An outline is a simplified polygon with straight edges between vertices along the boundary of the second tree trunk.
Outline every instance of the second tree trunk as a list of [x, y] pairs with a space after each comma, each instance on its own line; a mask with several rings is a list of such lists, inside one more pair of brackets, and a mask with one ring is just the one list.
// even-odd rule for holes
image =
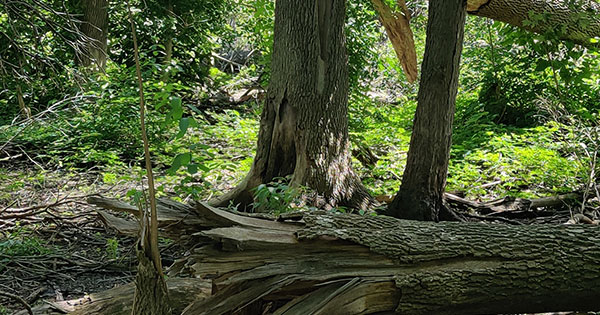
[[462, 49], [466, 9], [466, 2], [462, 0], [430, 0], [429, 5], [429, 15], [425, 53], [418, 96], [418, 101], [408, 155], [407, 164], [400, 189], [393, 202], [389, 205], [388, 214], [399, 218], [437, 221], [439, 211], [442, 207], [442, 197], [446, 182], [456, 98], [458, 84], [459, 66]]

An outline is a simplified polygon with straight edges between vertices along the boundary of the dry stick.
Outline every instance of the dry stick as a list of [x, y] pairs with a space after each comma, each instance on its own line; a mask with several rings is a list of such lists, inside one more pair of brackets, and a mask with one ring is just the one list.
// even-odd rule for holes
[[[154, 182], [147, 135], [145, 125], [145, 105], [143, 89], [143, 84], [138, 52], [138, 48], [135, 25], [132, 16], [130, 8], [129, 1], [126, 0], [134, 47], [134, 56], [138, 81], [140, 104], [140, 124], [142, 137], [143, 141], [145, 161], [148, 180], [148, 184], [150, 208], [150, 230], [149, 232], [150, 238], [149, 242], [150, 246], [150, 250], [155, 267], [160, 276], [163, 277], [162, 265], [161, 263], [158, 245], [158, 225], [155, 194]], [[146, 221], [141, 224], [145, 225]]]
[[[129, 20], [130, 21], [134, 47], [134, 55], [139, 92], [140, 102], [140, 125], [144, 149], [144, 153], [148, 182], [149, 197], [151, 217], [150, 220], [150, 249], [152, 253], [152, 258], [157, 269], [162, 276], [161, 260], [156, 258], [156, 252], [158, 251], [157, 240], [157, 233], [153, 233], [157, 228], [156, 202], [155, 198], [154, 183], [147, 136], [145, 125], [145, 103], [143, 89], [143, 83], [141, 75], [141, 69], [139, 60], [137, 40], [135, 25], [132, 18], [129, 6], [129, 2], [127, 1]], [[142, 224], [146, 224], [145, 219]]]
[[92, 196], [96, 196], [100, 194], [111, 190], [115, 186], [112, 186], [102, 191], [89, 194], [72, 196], [68, 195], [59, 199], [52, 203], [36, 205], [24, 208], [9, 208], [17, 202], [13, 201], [10, 206], [5, 208], [0, 211], [0, 213], [5, 212], [15, 213], [19, 213], [30, 212], [30, 211], [44, 208], [46, 209], [57, 206], [69, 203], [76, 203], [78, 199], [87, 198]]
[[584, 191], [583, 196], [580, 213], [584, 213], [586, 205], [586, 201], [588, 196], [590, 193], [590, 191], [594, 185], [595, 171], [595, 167], [597, 155], [597, 151], [593, 152], [595, 153], [591, 157], [587, 149], [584, 149], [589, 158], [591, 159], [590, 164], [590, 171], [589, 178]]
[[9, 293], [1, 291], [0, 292], [0, 296], [3, 296], [8, 297], [18, 302], [24, 306], [27, 310], [30, 315], [33, 315], [33, 312], [29, 304], [22, 298], [16, 295]]

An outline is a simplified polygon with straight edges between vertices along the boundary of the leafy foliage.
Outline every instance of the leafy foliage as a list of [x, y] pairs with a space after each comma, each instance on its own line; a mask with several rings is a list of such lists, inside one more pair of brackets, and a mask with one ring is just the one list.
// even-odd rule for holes
[[[52, 252], [51, 248], [47, 247], [44, 241], [35, 236], [29, 235], [22, 229], [17, 229], [9, 234], [9, 236], [4, 240], [0, 241], [0, 255], [7, 256], [27, 256], [47, 254]], [[0, 260], [0, 271], [2, 266]]]
[[278, 214], [290, 211], [292, 208], [290, 204], [299, 194], [299, 190], [288, 186], [289, 179], [281, 178], [275, 178], [274, 181], [268, 184], [260, 184], [255, 190], [253, 207], [256, 212], [270, 212], [277, 215]]
[[[595, 147], [591, 130], [597, 125], [600, 100], [600, 59], [596, 50], [557, 40], [557, 30], [541, 35], [533, 35], [498, 22], [469, 17], [466, 31], [448, 184], [448, 189], [464, 191], [471, 198], [491, 198], [503, 195], [536, 196], [578, 189], [590, 181]], [[147, 118], [152, 152], [158, 173], [159, 194], [179, 198], [204, 199], [231, 188], [251, 168], [259, 124], [261, 101], [259, 94], [241, 105], [231, 101], [249, 88], [260, 89], [268, 85], [273, 39], [274, 1], [162, 0], [150, 3], [133, 1], [135, 21], [140, 38], [142, 69], [148, 106]], [[65, 43], [78, 39], [78, 30], [69, 27], [51, 12], [66, 9], [57, 3], [47, 4], [52, 10], [28, 13], [29, 21], [15, 20], [15, 10], [10, 1], [0, 4], [0, 31], [4, 37], [10, 36], [17, 45], [0, 40], [1, 60], [23, 67], [3, 67], [0, 96], [0, 145], [2, 152], [12, 156], [27, 152], [32, 160], [51, 168], [102, 168], [104, 182], [135, 181], [142, 159], [138, 122], [137, 89], [131, 53], [132, 48], [124, 3], [110, 2], [109, 60], [104, 72], [94, 73], [77, 65], [74, 46]], [[411, 131], [418, 85], [407, 83], [369, 0], [348, 1], [346, 31], [350, 78], [349, 128], [353, 149], [369, 149], [378, 159], [374, 165], [354, 164], [364, 182], [376, 195], [396, 193], [403, 172]], [[286, 211], [298, 192], [280, 180], [257, 188], [255, 207], [276, 213]], [[410, 1], [417, 54], [423, 56], [425, 38], [425, 4]], [[32, 110], [33, 120], [21, 118], [16, 88], [21, 87], [24, 101]], [[78, 3], [74, 1], [65, 6], [69, 13], [77, 13]], [[545, 17], [532, 15], [526, 23], [542, 23]], [[18, 54], [17, 46], [27, 48], [30, 54]], [[27, 5], [40, 7], [38, 0], [26, 0]], [[171, 58], [167, 57], [169, 40], [173, 45]], [[9, 191], [21, 189], [16, 180]], [[482, 189], [481, 184], [499, 183]]]

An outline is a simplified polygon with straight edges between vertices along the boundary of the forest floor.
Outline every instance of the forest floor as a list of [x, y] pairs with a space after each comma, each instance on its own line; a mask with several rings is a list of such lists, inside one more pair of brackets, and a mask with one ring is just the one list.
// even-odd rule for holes
[[[15, 297], [20, 297], [31, 306], [84, 298], [89, 293], [101, 291], [133, 281], [137, 265], [135, 254], [135, 238], [124, 236], [105, 226], [95, 208], [86, 202], [87, 197], [98, 195], [125, 200], [129, 190], [139, 188], [139, 184], [129, 179], [108, 180], [106, 173], [95, 169], [66, 171], [51, 171], [30, 165], [26, 167], [0, 168], [0, 314], [25, 314], [23, 304]], [[539, 210], [519, 209], [519, 199], [508, 198], [486, 203], [466, 204], [464, 199], [454, 195], [455, 200], [446, 198], [463, 218], [469, 221], [505, 224], [563, 224], [569, 220], [578, 223], [598, 224], [598, 221], [588, 222], [573, 221], [573, 206], [546, 208]], [[182, 256], [184, 249], [171, 240], [160, 238], [160, 244], [164, 266], [169, 266], [177, 258]], [[600, 211], [595, 200], [589, 205], [595, 219]], [[113, 212], [116, 216], [126, 216], [126, 214]], [[233, 184], [224, 181], [223, 185]]]
[[[121, 182], [111, 185], [103, 184], [101, 174], [92, 170], [84, 173], [42, 172], [38, 169], [4, 169], [0, 177], [0, 315], [8, 314], [25, 309], [23, 305], [10, 295], [21, 297], [30, 305], [80, 298], [89, 293], [101, 291], [132, 281], [137, 265], [135, 254], [135, 238], [122, 236], [104, 226], [93, 206], [86, 204], [87, 197], [99, 194], [112, 197], [125, 196], [128, 190], [134, 188], [134, 183]], [[165, 266], [169, 266], [175, 257], [179, 256], [177, 245], [163, 238], [160, 243]]]

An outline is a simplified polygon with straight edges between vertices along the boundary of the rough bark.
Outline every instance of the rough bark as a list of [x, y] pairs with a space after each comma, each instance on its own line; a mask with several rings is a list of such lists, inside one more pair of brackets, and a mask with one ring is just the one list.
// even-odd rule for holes
[[83, 15], [81, 27], [81, 31], [85, 35], [83, 51], [79, 55], [80, 61], [84, 66], [95, 65], [101, 68], [105, 67], [107, 56], [107, 43], [108, 21], [108, 0], [83, 0], [82, 3], [83, 11]]
[[[567, 1], [559, 0], [468, 0], [468, 13], [479, 16], [486, 17], [503, 22], [538, 33], [544, 33], [551, 32], [556, 34], [562, 39], [588, 46], [597, 45], [590, 42], [591, 38], [600, 37], [600, 3], [589, 0]], [[533, 25], [524, 22], [532, 19], [530, 14], [541, 15], [546, 18]]]
[[344, 38], [345, 0], [302, 1], [278, 0], [276, 4], [273, 54], [271, 68], [273, 69], [261, 118], [256, 155], [250, 173], [234, 190], [212, 201], [212, 205], [227, 206], [230, 202], [243, 208], [253, 201], [252, 189], [262, 183], [268, 183], [274, 178], [292, 175], [292, 186], [306, 186], [321, 194], [327, 203], [333, 206], [343, 205], [355, 208], [365, 208], [371, 203], [371, 198], [352, 169], [347, 120], [348, 82], [347, 57]]
[[158, 272], [151, 258], [147, 256], [147, 249], [138, 249], [137, 252], [138, 261], [139, 261], [135, 283], [136, 288], [133, 300], [132, 314], [143, 314], [162, 315], [171, 314], [172, 310], [170, 306], [167, 286], [162, 274]]
[[[544, 225], [518, 226], [447, 222], [437, 223], [401, 220], [384, 216], [335, 215], [316, 212], [292, 214], [278, 222], [237, 215], [202, 204], [188, 208], [186, 213], [196, 212], [196, 222], [211, 222], [210, 227], [200, 226], [192, 241], [197, 247], [190, 255], [179, 260], [170, 268], [170, 280], [182, 275], [212, 282], [210, 296], [202, 295], [186, 307], [182, 314], [222, 314], [226, 313], [251, 314], [366, 314], [380, 312], [396, 312], [404, 314], [458, 314], [523, 313], [600, 309], [600, 279], [600, 227], [573, 225]], [[99, 304], [123, 303], [121, 298], [112, 299], [108, 297]]]
[[418, 105], [416, 111], [406, 167], [399, 192], [388, 208], [388, 214], [399, 218], [437, 221], [439, 211], [442, 207], [442, 197], [446, 181], [456, 97], [458, 85], [459, 65], [462, 48], [466, 10], [466, 2], [462, 0], [443, 1], [439, 0], [430, 0], [429, 5], [429, 14], [425, 52], [418, 96]]

